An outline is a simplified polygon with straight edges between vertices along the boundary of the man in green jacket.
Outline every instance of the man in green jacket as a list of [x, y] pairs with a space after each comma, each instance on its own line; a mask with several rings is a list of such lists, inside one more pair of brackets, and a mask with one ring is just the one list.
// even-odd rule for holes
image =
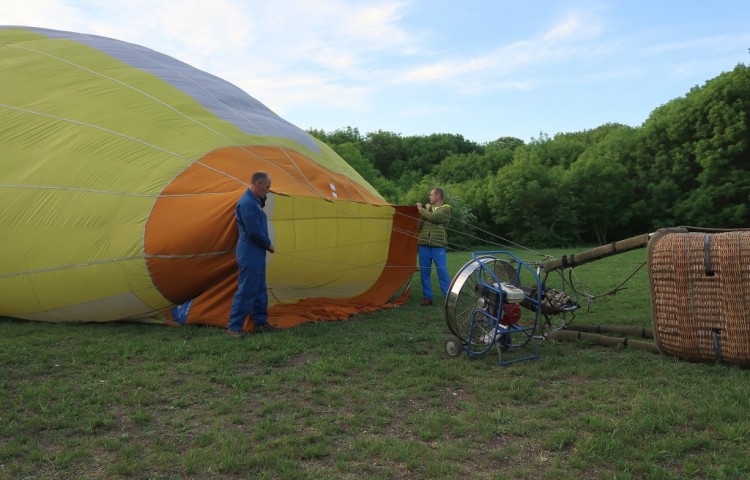
[[428, 204], [424, 205], [420, 203], [416, 204], [420, 216], [418, 224], [419, 230], [418, 253], [423, 293], [422, 306], [434, 305], [431, 283], [431, 263], [435, 263], [438, 280], [444, 298], [446, 297], [450, 283], [450, 277], [448, 273], [446, 253], [447, 239], [447, 225], [450, 220], [452, 209], [450, 205], [444, 204], [444, 191], [439, 188], [433, 188], [430, 194]]

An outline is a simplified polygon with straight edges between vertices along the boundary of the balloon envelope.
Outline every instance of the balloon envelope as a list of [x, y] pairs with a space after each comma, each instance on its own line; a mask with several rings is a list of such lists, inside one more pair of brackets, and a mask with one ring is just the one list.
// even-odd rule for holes
[[270, 321], [286, 326], [309, 320], [340, 318], [390, 305], [415, 270], [415, 220], [406, 208], [390, 205], [351, 167], [323, 143], [284, 120], [236, 86], [168, 56], [140, 46], [97, 36], [27, 27], [0, 27], [0, 227], [3, 245], [0, 255], [0, 315], [42, 321], [104, 321], [152, 318], [161, 321], [225, 326], [236, 283], [234, 206], [247, 187], [252, 171], [265, 170], [272, 176], [274, 192], [265, 206], [276, 253], [267, 257]]

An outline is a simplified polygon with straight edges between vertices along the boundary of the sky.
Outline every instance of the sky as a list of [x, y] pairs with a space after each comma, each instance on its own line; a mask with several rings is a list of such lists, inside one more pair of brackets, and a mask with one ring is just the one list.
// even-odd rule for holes
[[2, 0], [1, 25], [33, 26], [100, 35], [138, 44], [164, 53], [235, 84], [298, 128], [331, 131], [352, 127], [363, 135], [381, 130], [407, 136], [440, 133], [457, 134], [480, 144], [509, 136], [528, 142], [539, 137], [593, 129], [608, 122], [640, 127], [653, 110], [739, 64], [750, 64], [750, 0], [515, 0], [86, 0]]

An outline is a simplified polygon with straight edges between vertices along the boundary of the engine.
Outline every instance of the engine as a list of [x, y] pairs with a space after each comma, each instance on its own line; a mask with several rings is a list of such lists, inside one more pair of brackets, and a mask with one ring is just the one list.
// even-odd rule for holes
[[524, 292], [520, 289], [509, 284], [502, 283], [498, 287], [497, 283], [491, 287], [485, 284], [477, 284], [474, 289], [477, 294], [477, 306], [481, 309], [486, 311], [489, 316], [496, 318], [501, 311], [500, 324], [506, 327], [519, 322], [521, 318], [521, 309], [519, 305], [525, 298]]
[[501, 324], [506, 326], [518, 323], [521, 318], [521, 309], [519, 305], [515, 303], [504, 303], [502, 306], [503, 314], [501, 318]]

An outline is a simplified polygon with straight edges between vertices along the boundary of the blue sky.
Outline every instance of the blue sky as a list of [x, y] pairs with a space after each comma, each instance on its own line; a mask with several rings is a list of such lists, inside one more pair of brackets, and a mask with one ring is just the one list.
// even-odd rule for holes
[[640, 126], [654, 109], [740, 63], [750, 64], [750, 3], [746, 0], [620, 0], [515, 1], [495, 0], [355, 0], [112, 0], [3, 0], [0, 24], [27, 25], [102, 35], [150, 47], [232, 82], [298, 127], [331, 130], [355, 127], [363, 134], [381, 130], [407, 135], [450, 133], [481, 143], [509, 135], [527, 141], [540, 135], [587, 130], [609, 122]]

